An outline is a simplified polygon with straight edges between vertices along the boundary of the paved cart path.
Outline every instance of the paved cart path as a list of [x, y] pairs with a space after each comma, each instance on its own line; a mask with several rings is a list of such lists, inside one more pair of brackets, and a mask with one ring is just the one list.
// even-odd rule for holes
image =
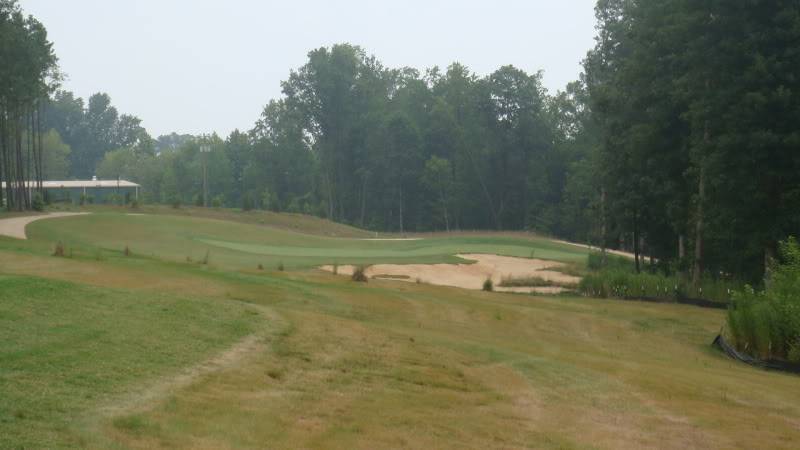
[[49, 213], [40, 215], [19, 217], [4, 219], [0, 219], [0, 236], [6, 236], [18, 239], [27, 239], [25, 231], [26, 226], [30, 223], [38, 220], [88, 214], [87, 213], [56, 212], [58, 213]]

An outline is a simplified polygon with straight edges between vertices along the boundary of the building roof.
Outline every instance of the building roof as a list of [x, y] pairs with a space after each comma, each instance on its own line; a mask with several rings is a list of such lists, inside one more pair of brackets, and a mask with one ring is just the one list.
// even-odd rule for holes
[[[46, 189], [71, 188], [123, 188], [140, 187], [140, 185], [126, 180], [66, 180], [64, 181], [43, 181], [43, 187]], [[27, 182], [26, 186], [36, 187], [36, 182]], [[6, 188], [6, 182], [2, 182], [2, 188]]]

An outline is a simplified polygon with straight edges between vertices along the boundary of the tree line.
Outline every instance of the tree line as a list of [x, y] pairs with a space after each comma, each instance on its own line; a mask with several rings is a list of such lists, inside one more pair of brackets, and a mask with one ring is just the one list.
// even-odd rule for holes
[[[761, 279], [780, 241], [800, 230], [800, 134], [799, 127], [800, 7], [793, 1], [665, 1], [599, 0], [596, 7], [597, 29], [596, 45], [588, 51], [580, 78], [555, 94], [543, 89], [541, 75], [506, 65], [483, 77], [459, 63], [423, 70], [387, 67], [359, 46], [340, 44], [311, 50], [304, 65], [291, 71], [282, 85], [282, 96], [267, 103], [251, 130], [237, 130], [226, 136], [173, 134], [152, 139], [135, 116], [118, 113], [107, 94], [95, 94], [86, 102], [67, 91], [54, 91], [43, 80], [21, 106], [43, 99], [34, 127], [47, 130], [37, 145], [49, 164], [33, 174], [52, 173], [75, 178], [127, 178], [144, 185], [146, 201], [174, 204], [209, 204], [312, 214], [374, 230], [401, 232], [474, 229], [531, 230], [611, 248], [635, 251], [637, 269], [689, 274], [697, 284], [702, 276]], [[10, 118], [14, 110], [7, 76], [3, 81], [3, 118]], [[207, 173], [209, 199], [204, 199], [203, 174]]]
[[[152, 153], [126, 147], [105, 154], [96, 171], [104, 177], [122, 176], [143, 182], [152, 201], [168, 203], [202, 203], [202, 170], [207, 165], [210, 189], [218, 204], [314, 214], [376, 230], [407, 231], [474, 229], [535, 229], [585, 239], [589, 228], [580, 207], [563, 201], [570, 166], [582, 160], [581, 130], [574, 120], [583, 113], [580, 84], [572, 85], [569, 91], [551, 97], [542, 86], [541, 73], [529, 74], [510, 65], [481, 78], [456, 62], [443, 71], [435, 67], [422, 73], [412, 68], [389, 69], [356, 45], [340, 44], [310, 52], [307, 64], [293, 71], [282, 84], [284, 96], [267, 104], [254, 127], [246, 132], [235, 131], [223, 139], [216, 135], [188, 137], [174, 146], [160, 146]], [[199, 151], [202, 142], [212, 146], [207, 155]]]
[[33, 17], [24, 15], [15, 0], [0, 0], [0, 182], [5, 183], [5, 189], [0, 189], [0, 205], [5, 204], [8, 209], [24, 210], [34, 206], [34, 189], [41, 196], [43, 176], [42, 123], [42, 109], [59, 77], [57, 70], [57, 60], [47, 36], [44, 26]]
[[602, 0], [597, 3], [598, 35], [596, 44], [585, 60], [585, 79], [592, 119], [598, 128], [596, 170], [608, 227], [603, 234], [606, 242], [619, 233], [628, 233], [638, 254], [645, 245], [648, 252], [675, 270], [691, 273], [695, 284], [704, 273], [719, 275], [733, 274], [758, 281], [768, 268], [780, 241], [800, 231], [800, 111], [800, 5], [790, 1], [716, 1], [668, 0], [654, 1]]

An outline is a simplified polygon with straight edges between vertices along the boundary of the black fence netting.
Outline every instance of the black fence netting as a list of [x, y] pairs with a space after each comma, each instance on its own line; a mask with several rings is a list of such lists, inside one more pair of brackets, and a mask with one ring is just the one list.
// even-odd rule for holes
[[720, 349], [730, 357], [741, 362], [764, 369], [787, 372], [796, 374], [800, 374], [800, 364], [794, 364], [782, 361], [774, 360], [761, 360], [742, 353], [738, 351], [726, 341], [722, 335], [718, 335], [714, 340], [712, 345]]

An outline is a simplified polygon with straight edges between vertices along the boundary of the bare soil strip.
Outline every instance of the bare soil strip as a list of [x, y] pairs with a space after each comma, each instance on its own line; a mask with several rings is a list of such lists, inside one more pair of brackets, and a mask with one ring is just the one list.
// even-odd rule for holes
[[[600, 252], [600, 248], [591, 245], [576, 243], [571, 242], [562, 240], [552, 240], [552, 242], [574, 246], [587, 249], [596, 251]], [[632, 259], [635, 259], [635, 254], [623, 251], [607, 249], [608, 253]]]
[[57, 212], [59, 213], [49, 213], [47, 214], [12, 218], [0, 220], [0, 235], [24, 240], [27, 239], [25, 231], [26, 226], [30, 223], [38, 220], [71, 216], [89, 214], [86, 213]]
[[423, 238], [363, 238], [357, 240], [368, 241], [416, 241], [423, 240]]
[[[563, 292], [564, 288], [556, 286], [538, 287], [503, 287], [499, 286], [503, 278], [514, 278], [537, 277], [558, 284], [578, 284], [581, 278], [564, 274], [553, 269], [564, 266], [563, 263], [551, 261], [484, 254], [458, 254], [457, 257], [476, 262], [472, 264], [377, 264], [368, 267], [365, 272], [368, 277], [455, 287], [476, 290], [481, 290], [485, 281], [490, 278], [493, 282], [495, 291], [504, 292], [553, 294]], [[345, 276], [351, 276], [355, 268], [351, 265], [341, 265], [336, 268], [336, 273]], [[329, 272], [334, 272], [334, 266], [327, 265], [319, 268]]]

